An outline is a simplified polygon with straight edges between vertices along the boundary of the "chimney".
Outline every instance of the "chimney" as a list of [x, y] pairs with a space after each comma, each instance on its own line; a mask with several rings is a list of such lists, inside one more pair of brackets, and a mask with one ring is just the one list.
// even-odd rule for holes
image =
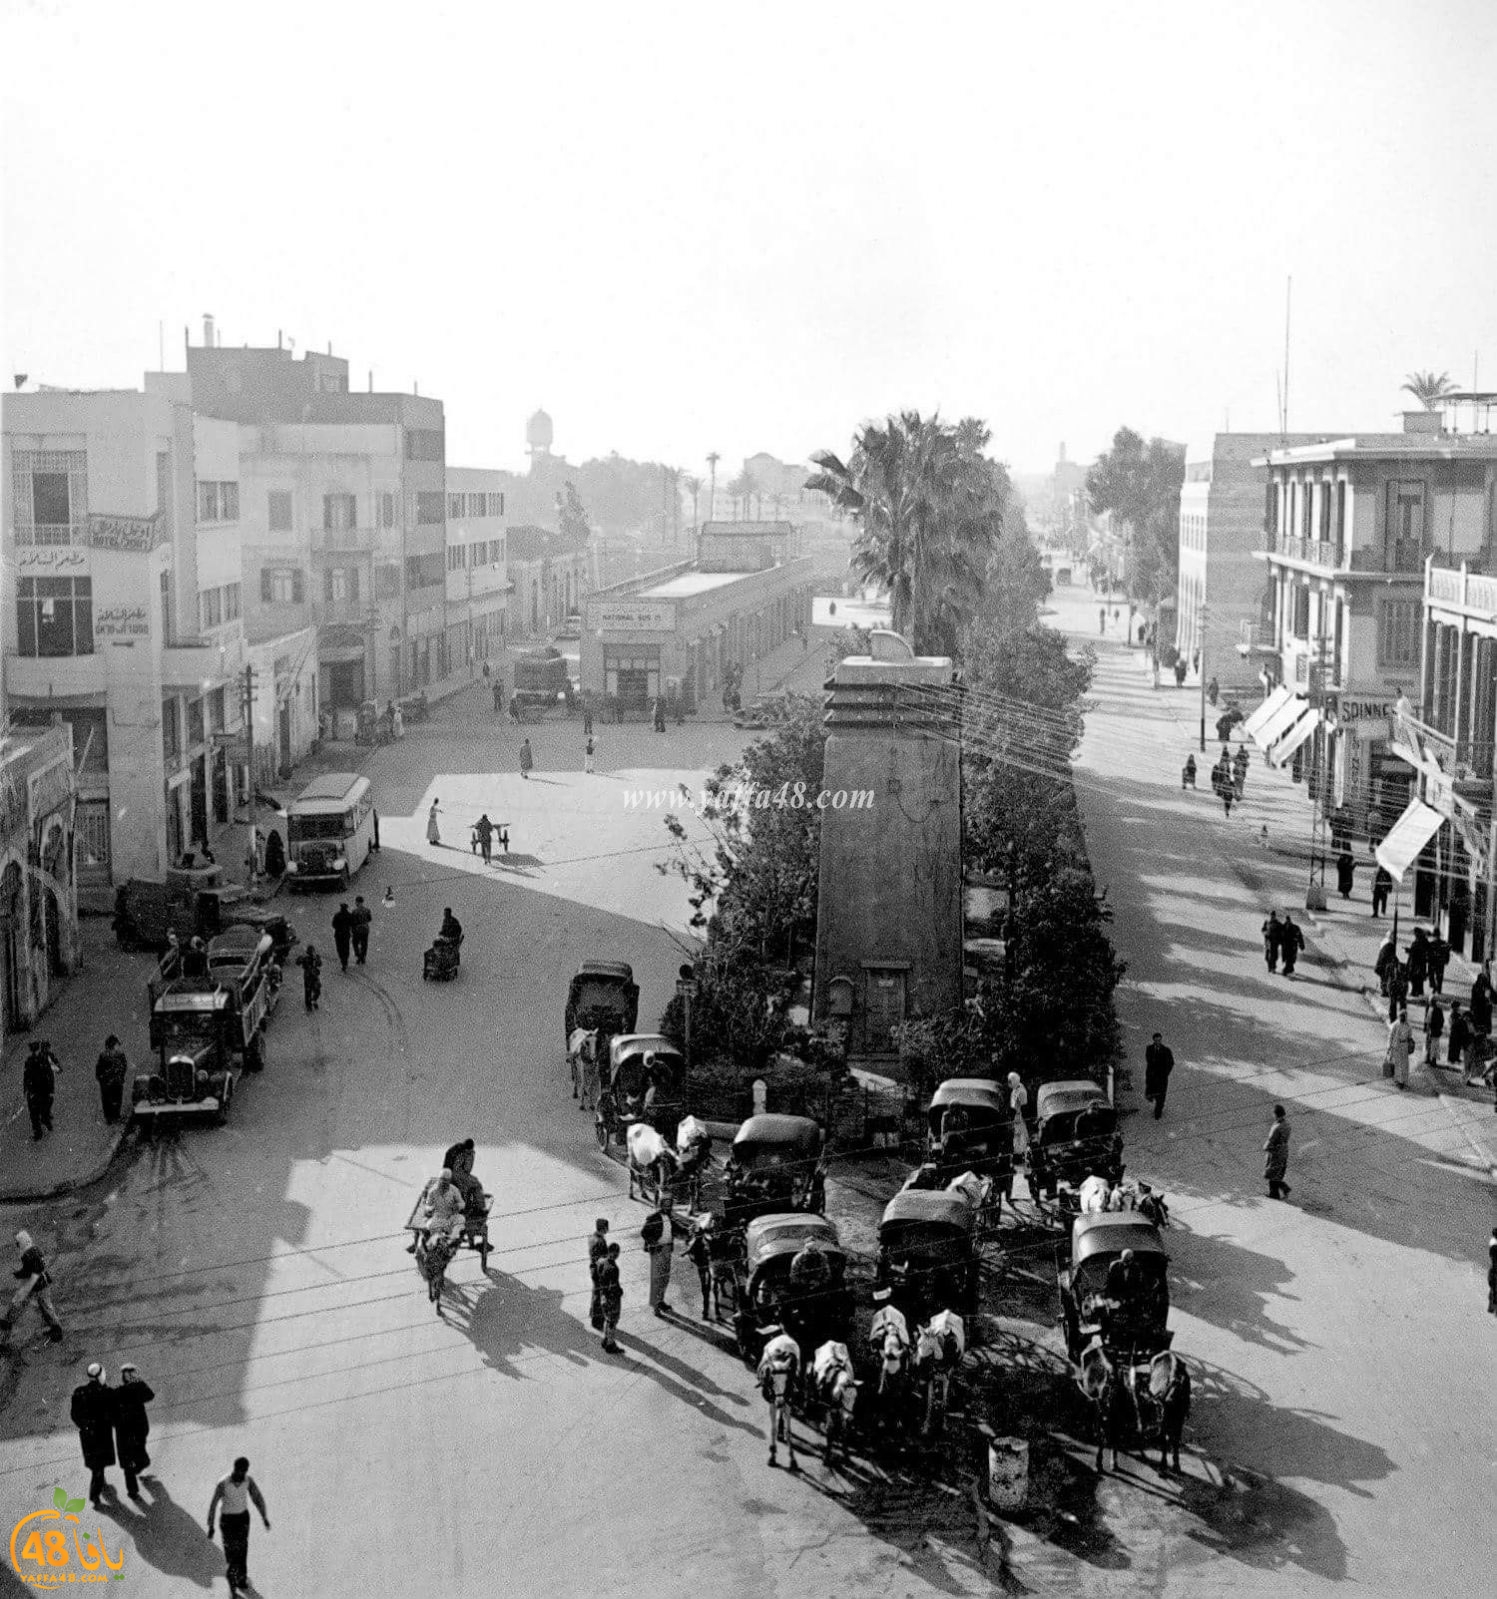
[[205, 348], [213, 348], [215, 343], [214, 320], [212, 314], [204, 314], [203, 321], [203, 342]]
[[1404, 433], [1410, 435], [1437, 436], [1443, 432], [1443, 417], [1441, 411], [1422, 409], [1415, 411], [1407, 411], [1403, 413]]

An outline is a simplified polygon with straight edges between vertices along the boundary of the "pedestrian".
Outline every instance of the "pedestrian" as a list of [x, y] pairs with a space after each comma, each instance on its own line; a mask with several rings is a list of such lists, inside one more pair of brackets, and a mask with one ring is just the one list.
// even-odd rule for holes
[[1388, 994], [1392, 975], [1398, 964], [1394, 935], [1390, 930], [1384, 937], [1380, 944], [1374, 960], [1374, 972], [1379, 981], [1380, 992], [1385, 998]]
[[666, 726], [666, 722], [663, 701], [658, 695], [654, 702], [653, 713], [653, 724], [655, 733], [664, 733]]
[[1444, 1011], [1437, 998], [1432, 998], [1425, 1015], [1425, 1067], [1434, 1067], [1440, 1064], [1440, 1042], [1445, 1026]]
[[584, 737], [590, 738], [593, 734], [594, 728], [594, 717], [591, 702], [584, 703], [583, 716], [583, 729]]
[[216, 1483], [207, 1518], [208, 1535], [211, 1541], [215, 1534], [215, 1514], [221, 1512], [222, 1535], [230, 1599], [236, 1599], [251, 1587], [247, 1567], [250, 1525], [250, 1502], [258, 1509], [267, 1533], [271, 1528], [265, 1501], [253, 1478], [249, 1476], [249, 1460], [242, 1456], [235, 1459], [232, 1472]]
[[1283, 974], [1289, 978], [1294, 974], [1299, 953], [1305, 946], [1305, 940], [1302, 931], [1294, 921], [1291, 913], [1286, 910], [1281, 926], [1280, 935], [1280, 945], [1283, 962]]
[[50, 1341], [59, 1342], [63, 1339], [63, 1328], [57, 1316], [51, 1297], [52, 1281], [44, 1258], [28, 1232], [19, 1229], [14, 1236], [20, 1255], [18, 1268], [13, 1271], [12, 1276], [21, 1281], [21, 1287], [14, 1291], [4, 1314], [0, 1319], [0, 1348], [8, 1344], [10, 1332], [28, 1304], [34, 1303], [48, 1326]]
[[1161, 1119], [1167, 1095], [1168, 1081], [1175, 1064], [1172, 1052], [1163, 1042], [1161, 1033], [1155, 1032], [1152, 1036], [1152, 1041], [1145, 1051], [1145, 1099], [1153, 1105], [1155, 1119]]
[[340, 903], [339, 909], [332, 918], [332, 930], [336, 954], [343, 972], [347, 972], [351, 952], [353, 917], [346, 901]]
[[1206, 688], [1206, 697], [1210, 705], [1214, 708], [1218, 702], [1219, 694], [1219, 685], [1217, 677], [1213, 674]]
[[1276, 910], [1271, 909], [1261, 928], [1265, 961], [1267, 969], [1270, 974], [1276, 973], [1281, 947], [1282, 928]]
[[1386, 909], [1392, 886], [1393, 879], [1386, 869], [1379, 863], [1375, 872], [1371, 891], [1372, 901], [1371, 915], [1375, 918], [1380, 917]]
[[491, 677], [491, 670], [489, 661], [485, 658], [482, 663], [482, 676], [485, 682], [489, 681]]
[[1488, 1288], [1488, 1313], [1497, 1315], [1497, 1226], [1494, 1226], [1489, 1244], [1489, 1262], [1487, 1278]]
[[114, 1429], [115, 1416], [114, 1391], [108, 1384], [103, 1366], [96, 1362], [87, 1366], [87, 1380], [73, 1390], [70, 1411], [72, 1423], [77, 1428], [84, 1463], [90, 1472], [89, 1499], [95, 1509], [101, 1509], [101, 1497], [107, 1487], [113, 1495], [113, 1488], [106, 1478], [106, 1470], [115, 1464]]
[[1226, 710], [1216, 721], [1215, 726], [1218, 740], [1225, 745], [1230, 738], [1232, 728], [1234, 724], [1234, 718], [1230, 710]]
[[1283, 1104], [1276, 1104], [1273, 1110], [1274, 1120], [1263, 1148], [1265, 1154], [1264, 1177], [1268, 1185], [1268, 1196], [1272, 1199], [1287, 1199], [1291, 1191], [1286, 1178], [1290, 1139], [1290, 1125]]
[[366, 903], [364, 898], [361, 894], [356, 899], [351, 915], [352, 922], [351, 934], [353, 952], [358, 965], [366, 964], [372, 919], [372, 913]]
[[1398, 1014], [1389, 1025], [1389, 1036], [1383, 1071], [1384, 1077], [1392, 1077], [1400, 1090], [1406, 1089], [1408, 1084], [1412, 1034], [1406, 1010], [1401, 1008]]
[[109, 1034], [96, 1064], [95, 1073], [100, 1091], [103, 1116], [106, 1124], [116, 1124], [120, 1119], [125, 1082], [128, 1072], [128, 1061], [115, 1034]]
[[1176, 659], [1173, 669], [1177, 687], [1183, 687], [1187, 673], [1187, 663], [1182, 655]]
[[705, 1321], [709, 1319], [711, 1298], [711, 1255], [708, 1231], [712, 1218], [710, 1213], [698, 1222], [694, 1225], [685, 1253], [696, 1269], [698, 1276], [702, 1302], [701, 1318]]
[[53, 1130], [52, 1111], [56, 1087], [56, 1080], [62, 1068], [49, 1043], [43, 1040], [32, 1040], [22, 1074], [23, 1094], [32, 1126], [34, 1141], [40, 1141], [44, 1129], [49, 1132]]
[[589, 735], [586, 740], [585, 747], [585, 772], [589, 774], [594, 773], [595, 739]]
[[128, 1498], [139, 1500], [138, 1479], [151, 1462], [146, 1446], [150, 1428], [146, 1407], [155, 1397], [154, 1391], [141, 1378], [135, 1364], [126, 1362], [121, 1365], [121, 1382], [113, 1391], [115, 1444], [119, 1464], [123, 1470]]
[[404, 732], [404, 718], [402, 709], [399, 703], [395, 703], [392, 708], [391, 721], [392, 734], [395, 741], [403, 740]]
[[1225, 749], [1213, 768], [1211, 778], [1213, 792], [1223, 802], [1225, 815], [1229, 820], [1234, 794], [1227, 755]]
[[380, 818], [377, 809], [372, 809], [373, 837], [371, 848], [373, 853], [380, 853]]
[[1194, 790], [1196, 786], [1197, 770], [1194, 753], [1189, 753], [1182, 769], [1182, 791], [1187, 788]]
[[320, 975], [322, 964], [322, 959], [315, 946], [309, 943], [305, 951], [297, 958], [296, 963], [303, 969], [304, 979], [304, 999], [306, 1011], [310, 1012], [319, 1008], [321, 993]]
[[588, 1251], [589, 1269], [595, 1280], [598, 1266], [607, 1254], [609, 1240], [607, 1236], [609, 1228], [608, 1219], [600, 1217], [595, 1220], [595, 1230], [588, 1240]]
[[610, 1243], [597, 1268], [597, 1281], [602, 1320], [602, 1349], [609, 1353], [622, 1353], [614, 1337], [620, 1319], [623, 1296], [618, 1261], [620, 1251], [618, 1243]]
[[1424, 928], [1415, 928], [1411, 941], [1406, 962], [1409, 977], [1411, 997], [1418, 999], [1423, 997], [1423, 991], [1428, 969], [1428, 940]]
[[429, 809], [426, 833], [428, 843], [436, 848], [441, 846], [441, 838], [438, 817], [440, 813], [439, 800], [434, 798]]
[[1342, 899], [1349, 899], [1353, 886], [1356, 863], [1350, 851], [1344, 850], [1338, 855], [1336, 863], [1338, 890]]
[[492, 689], [493, 709], [496, 716], [502, 715], [503, 709], [503, 686], [497, 679], [493, 684]]
[[1406, 968], [1403, 963], [1397, 963], [1390, 975], [1388, 992], [1389, 1004], [1389, 1021], [1396, 1019], [1398, 1012], [1406, 1006], [1409, 993], [1409, 986]]
[[1249, 764], [1249, 759], [1245, 745], [1240, 745], [1233, 760], [1231, 770], [1235, 796], [1240, 803], [1245, 796], [1245, 787]]
[[487, 815], [483, 812], [474, 827], [484, 864], [489, 866], [492, 861], [492, 848], [494, 827]]
[[1465, 1067], [1464, 1059], [1470, 1040], [1470, 1034], [1466, 1017], [1458, 1003], [1452, 1003], [1448, 1027], [1447, 1060], [1451, 1069], [1464, 1071]]
[[1007, 1074], [1007, 1084], [1009, 1092], [1009, 1106], [1012, 1117], [1011, 1147], [1015, 1165], [1025, 1156], [1029, 1147], [1029, 1137], [1025, 1113], [1029, 1100], [1028, 1093], [1019, 1074], [1015, 1070]]
[[1104, 606], [1099, 608], [1099, 634], [1105, 634], [1106, 620], [1106, 607]]
[[674, 1246], [673, 1231], [670, 1212], [661, 1206], [646, 1219], [641, 1231], [643, 1245], [650, 1258], [649, 1304], [656, 1315], [663, 1317], [674, 1312], [666, 1297], [671, 1271]]
[[1439, 932], [1435, 931], [1429, 941], [1427, 956], [1429, 982], [1432, 993], [1442, 996], [1446, 969], [1450, 958], [1450, 945]]
[[522, 779], [528, 780], [534, 765], [534, 759], [530, 742], [527, 736], [522, 742], [519, 753], [519, 766]]

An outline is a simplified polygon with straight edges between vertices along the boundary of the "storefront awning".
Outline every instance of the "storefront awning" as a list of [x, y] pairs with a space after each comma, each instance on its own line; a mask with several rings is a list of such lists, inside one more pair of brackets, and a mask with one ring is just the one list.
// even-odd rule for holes
[[1435, 834], [1445, 819], [1440, 813], [1416, 798], [1409, 805], [1375, 852], [1378, 863], [1396, 879], [1401, 880], [1408, 868]]
[[1307, 709], [1297, 722], [1281, 735], [1268, 755], [1269, 763], [1276, 767], [1281, 767], [1288, 763], [1302, 744], [1311, 736], [1323, 720], [1319, 709]]
[[1284, 706], [1293, 697], [1291, 688], [1281, 685], [1270, 692], [1264, 700], [1245, 720], [1242, 730], [1244, 737], [1251, 738], [1256, 736], [1257, 729]]
[[1267, 751], [1303, 717], [1309, 708], [1308, 701], [1291, 694], [1274, 713], [1254, 730], [1251, 736], [1260, 749]]

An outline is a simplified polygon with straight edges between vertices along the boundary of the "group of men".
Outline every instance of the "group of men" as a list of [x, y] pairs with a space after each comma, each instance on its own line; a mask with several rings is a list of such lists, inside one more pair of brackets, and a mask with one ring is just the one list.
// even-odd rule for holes
[[1283, 974], [1287, 977], [1294, 975], [1299, 954], [1305, 946], [1304, 933], [1294, 921], [1291, 913], [1286, 910], [1281, 917], [1277, 911], [1271, 909], [1261, 929], [1266, 967], [1270, 974], [1276, 973], [1282, 960]]
[[347, 972], [351, 952], [359, 965], [366, 964], [372, 918], [372, 913], [361, 895], [356, 897], [354, 906], [351, 910], [346, 901], [340, 903], [339, 909], [332, 918], [332, 930], [336, 952], [342, 969]]
[[151, 1462], [145, 1445], [150, 1429], [146, 1406], [156, 1397], [133, 1363], [122, 1363], [119, 1386], [110, 1386], [103, 1366], [96, 1362], [88, 1365], [86, 1381], [73, 1390], [70, 1417], [79, 1434], [84, 1464], [90, 1471], [89, 1498], [95, 1509], [101, 1508], [101, 1496], [109, 1486], [106, 1470], [118, 1463], [124, 1473], [127, 1495], [139, 1501], [139, 1479]]

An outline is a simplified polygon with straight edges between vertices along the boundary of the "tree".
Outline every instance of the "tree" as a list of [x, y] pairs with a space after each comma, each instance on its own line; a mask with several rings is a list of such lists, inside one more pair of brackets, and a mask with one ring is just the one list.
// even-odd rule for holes
[[1442, 402], [1447, 395], [1456, 392], [1457, 386], [1446, 371], [1437, 376], [1432, 370], [1409, 373], [1401, 387], [1421, 403], [1427, 410], [1436, 411], [1442, 409]]
[[1100, 457], [1087, 474], [1086, 489], [1093, 512], [1111, 512], [1127, 531], [1128, 568], [1125, 575], [1131, 594], [1157, 604], [1176, 587], [1179, 497], [1185, 474], [1182, 452], [1156, 437], [1147, 442], [1131, 428], [1122, 427], [1115, 433], [1111, 449]]
[[582, 544], [591, 538], [591, 529], [586, 510], [574, 484], [568, 480], [562, 494], [558, 495], [558, 525], [561, 532], [575, 538]]
[[682, 485], [691, 496], [692, 506], [692, 530], [694, 535], [698, 527], [698, 517], [699, 497], [703, 484], [702, 477], [694, 475], [687, 475], [682, 477]]

